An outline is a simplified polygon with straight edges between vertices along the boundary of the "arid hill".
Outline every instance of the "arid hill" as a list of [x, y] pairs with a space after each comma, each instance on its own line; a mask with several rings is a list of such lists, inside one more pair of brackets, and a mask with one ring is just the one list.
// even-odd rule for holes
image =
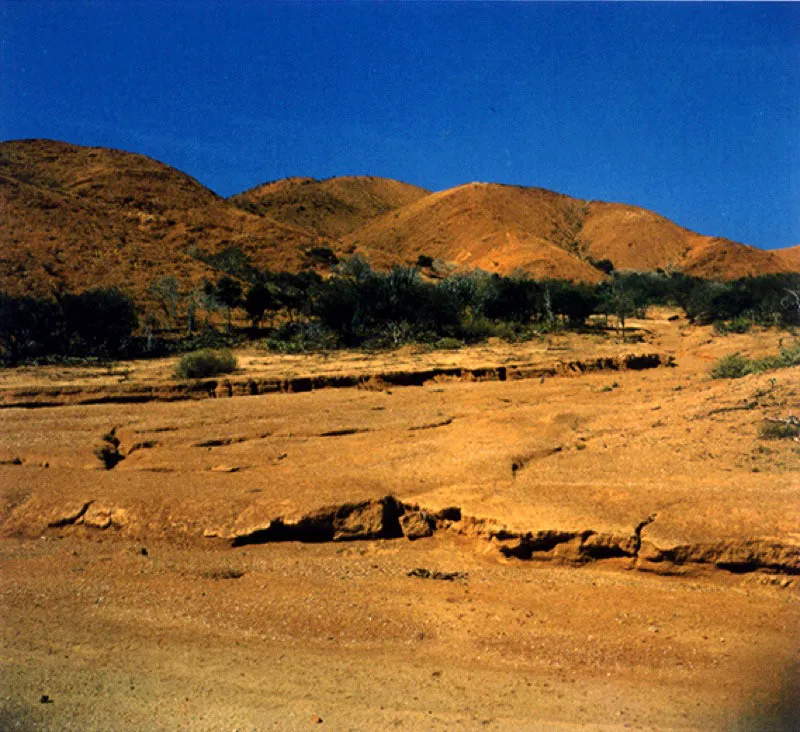
[[595, 282], [605, 277], [589, 260], [610, 259], [618, 269], [674, 268], [705, 277], [729, 279], [752, 274], [800, 270], [798, 248], [775, 253], [693, 233], [652, 212], [622, 204], [588, 202], [538, 188], [473, 183], [435, 193], [397, 181], [371, 177], [347, 177], [324, 180], [294, 178], [264, 184], [226, 200], [178, 170], [139, 154], [45, 140], [0, 142], [0, 242], [0, 289], [17, 294], [47, 294], [67, 289], [78, 291], [94, 286], [121, 286], [142, 302], [151, 282], [171, 274], [187, 290], [219, 275], [203, 259], [227, 249], [239, 249], [259, 268], [279, 270], [324, 266], [311, 250], [327, 247], [339, 255], [361, 252], [377, 267], [416, 263], [421, 255], [440, 260], [453, 269], [482, 269], [503, 274], [523, 271], [535, 276]]
[[312, 231], [321, 236], [337, 239], [361, 227], [377, 216], [403, 207], [429, 194], [425, 189], [390, 179], [361, 176], [350, 176], [318, 180], [311, 178], [289, 178], [263, 184], [230, 198], [231, 202], [246, 211], [260, 215], [265, 215], [288, 225]]
[[397, 211], [381, 216], [345, 238], [345, 246], [350, 245], [380, 267], [397, 263], [414, 263], [422, 255], [452, 263], [461, 269], [481, 269], [506, 275], [521, 269], [537, 277], [561, 278], [594, 282], [602, 279], [602, 273], [581, 260], [577, 237], [582, 219], [582, 202], [542, 189], [472, 183], [429, 195]]
[[204, 275], [212, 279], [216, 274], [199, 260], [203, 253], [215, 253], [230, 247], [241, 248], [259, 267], [301, 269], [305, 264], [304, 250], [328, 242], [315, 235], [239, 209], [183, 173], [142, 155], [101, 148], [87, 148], [54, 141], [32, 140], [0, 143], [0, 204], [4, 212], [0, 226], [3, 254], [0, 263], [0, 286], [11, 292], [43, 294], [64, 289], [82, 290], [90, 286], [120, 285], [139, 298], [152, 280], [173, 274], [187, 287], [198, 284]]
[[471, 183], [428, 196], [396, 212], [381, 216], [344, 239], [369, 259], [385, 266], [399, 262], [414, 262], [420, 254], [452, 262], [463, 268], [479, 268], [506, 275], [521, 269], [537, 277], [554, 277], [595, 282], [603, 276], [587, 260], [610, 259], [618, 269], [642, 270], [675, 269], [706, 278], [733, 279], [743, 276], [796, 270], [798, 266], [771, 253], [724, 239], [705, 236], [686, 230], [658, 214], [630, 205], [579, 200], [543, 189], [479, 183]]

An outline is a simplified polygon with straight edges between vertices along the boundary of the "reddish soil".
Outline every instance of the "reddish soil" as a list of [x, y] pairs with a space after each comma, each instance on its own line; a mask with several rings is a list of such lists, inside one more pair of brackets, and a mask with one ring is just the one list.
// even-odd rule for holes
[[[650, 319], [632, 323], [645, 342], [635, 344], [569, 335], [518, 345], [492, 344], [477, 350], [293, 357], [246, 351], [230, 383], [320, 378], [314, 390], [221, 397], [237, 391], [219, 388], [198, 398], [167, 401], [174, 361], [122, 364], [102, 369], [31, 368], [0, 373], [0, 453], [3, 649], [0, 718], [7, 729], [226, 729], [791, 729], [796, 713], [800, 635], [800, 451], [797, 441], [759, 437], [764, 419], [798, 411], [800, 369], [785, 369], [727, 382], [708, 378], [714, 359], [737, 350], [755, 356], [776, 351], [783, 334], [768, 330], [722, 338], [656, 310]], [[81, 394], [112, 395], [122, 386], [149, 396], [138, 403], [82, 403]], [[391, 380], [399, 374], [423, 374], [414, 387]], [[109, 470], [97, 456], [102, 447], [118, 456]], [[357, 375], [356, 385], [335, 387], [334, 376]], [[42, 394], [59, 391], [49, 406], [30, 407]]]
[[478, 183], [472, 183], [428, 196], [394, 213], [383, 215], [344, 239], [371, 260], [385, 266], [396, 263], [414, 263], [420, 254], [435, 257], [464, 269], [478, 268], [507, 275], [520, 270], [539, 278], [558, 278], [594, 282], [603, 276], [587, 263], [587, 258], [612, 260], [616, 268], [637, 270], [676, 269], [696, 276], [727, 280], [756, 274], [796, 271], [798, 265], [767, 252], [723, 239], [703, 236], [680, 227], [655, 213], [631, 205], [584, 201], [541, 189]]

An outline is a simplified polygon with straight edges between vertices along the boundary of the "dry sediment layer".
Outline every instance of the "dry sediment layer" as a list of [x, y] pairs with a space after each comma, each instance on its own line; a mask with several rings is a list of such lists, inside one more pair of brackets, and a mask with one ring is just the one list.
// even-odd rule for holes
[[512, 365], [477, 367], [442, 367], [403, 371], [391, 371], [373, 374], [303, 376], [283, 379], [269, 378], [242, 378], [204, 379], [154, 386], [132, 384], [120, 387], [98, 386], [64, 386], [52, 388], [8, 389], [0, 392], [0, 408], [41, 408], [75, 404], [82, 405], [138, 403], [255, 395], [274, 393], [300, 393], [330, 388], [358, 388], [377, 389], [398, 386], [418, 386], [444, 380], [483, 381], [499, 381], [529, 379], [602, 371], [639, 370], [673, 365], [673, 358], [656, 353], [645, 353], [556, 363], [550, 366], [534, 365]]

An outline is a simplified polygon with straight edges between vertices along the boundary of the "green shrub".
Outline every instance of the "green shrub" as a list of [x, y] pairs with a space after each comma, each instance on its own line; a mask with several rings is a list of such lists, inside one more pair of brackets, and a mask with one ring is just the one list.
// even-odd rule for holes
[[323, 264], [334, 265], [339, 262], [339, 258], [334, 252], [334, 251], [327, 247], [312, 247], [307, 253], [308, 258]]
[[763, 359], [760, 363], [763, 364], [763, 370], [783, 368], [788, 368], [800, 366], [800, 339], [790, 346], [782, 347], [778, 355]]
[[775, 421], [765, 420], [761, 425], [759, 429], [759, 436], [763, 439], [796, 439], [800, 438], [800, 423], [788, 419], [784, 421]]
[[800, 366], [800, 340], [787, 347], [782, 347], [778, 355], [774, 356], [768, 356], [762, 359], [748, 359], [737, 352], [718, 360], [710, 372], [711, 378], [740, 378], [749, 374], [760, 373], [770, 370]]
[[296, 323], [286, 323], [271, 332], [269, 336], [261, 342], [261, 346], [270, 351], [287, 354], [295, 354], [331, 350], [338, 346], [335, 334], [325, 329], [316, 321]]
[[201, 378], [233, 372], [237, 367], [237, 359], [230, 350], [219, 350], [203, 349], [183, 356], [177, 365], [176, 374], [179, 378]]
[[718, 320], [714, 322], [714, 329], [716, 334], [722, 336], [733, 334], [742, 334], [747, 332], [754, 326], [754, 322], [752, 318], [744, 316], [738, 316], [728, 322]]
[[743, 356], [740, 353], [736, 352], [718, 360], [711, 370], [710, 374], [712, 378], [718, 379], [727, 378], [740, 378], [751, 373], [755, 373], [754, 361]]
[[456, 338], [449, 337], [445, 337], [436, 341], [433, 345], [434, 349], [445, 350], [460, 350], [464, 345], [463, 341]]

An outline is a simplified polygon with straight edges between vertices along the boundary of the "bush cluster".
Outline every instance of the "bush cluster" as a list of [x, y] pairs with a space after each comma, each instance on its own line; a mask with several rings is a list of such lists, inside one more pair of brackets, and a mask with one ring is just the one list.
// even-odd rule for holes
[[717, 361], [710, 371], [710, 375], [715, 379], [728, 378], [740, 378], [750, 374], [755, 374], [770, 370], [800, 366], [800, 340], [789, 346], [782, 347], [779, 354], [759, 359], [752, 359], [742, 356], [739, 352], [728, 355]]
[[22, 360], [53, 356], [72, 357], [116, 357], [128, 354], [133, 344], [133, 335], [139, 323], [133, 300], [119, 290], [97, 288], [76, 295], [68, 293], [52, 300], [27, 296], [16, 297], [0, 293], [0, 359], [13, 364]]
[[231, 373], [236, 370], [238, 364], [236, 358], [231, 351], [226, 349], [222, 350], [203, 349], [198, 351], [186, 354], [179, 360], [175, 373], [180, 378], [205, 378], [222, 374]]
[[763, 439], [787, 439], [796, 440], [800, 439], [800, 423], [788, 419], [783, 421], [774, 420], [770, 421], [765, 420], [759, 427], [759, 436]]

